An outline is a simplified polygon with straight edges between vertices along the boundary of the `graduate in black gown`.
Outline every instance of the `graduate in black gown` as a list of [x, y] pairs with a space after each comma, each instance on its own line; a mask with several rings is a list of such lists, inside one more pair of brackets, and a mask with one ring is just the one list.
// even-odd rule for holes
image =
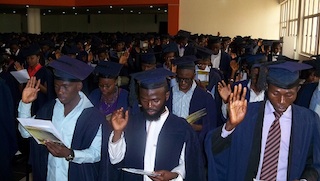
[[118, 165], [119, 168], [130, 168], [141, 169], [156, 174], [152, 176], [142, 175], [123, 172], [123, 181], [162, 180], [180, 180], [193, 181], [197, 180], [201, 181], [204, 180], [204, 170], [199, 147], [199, 143], [196, 135], [189, 124], [183, 119], [172, 114], [165, 105], [165, 102], [168, 98], [170, 94], [166, 77], [174, 74], [162, 68], [158, 68], [144, 72], [135, 77], [139, 84], [139, 99], [142, 106], [142, 111], [134, 115], [126, 111], [124, 114], [123, 109], [117, 110], [113, 115], [111, 120], [113, 127], [113, 131], [110, 136], [109, 147], [110, 160], [112, 164]]
[[[269, 162], [273, 169], [268, 171], [266, 175], [274, 173], [273, 178], [266, 178], [262, 180], [297, 180], [301, 179], [312, 180], [319, 180], [320, 166], [320, 121], [318, 116], [315, 112], [293, 104], [299, 88], [299, 70], [311, 68], [309, 65], [292, 62], [288, 62], [278, 61], [266, 66], [268, 71], [266, 79], [267, 86], [267, 100], [262, 102], [248, 103], [245, 98], [246, 88], [242, 89], [242, 85], [235, 86], [234, 91], [230, 96], [229, 101], [229, 116], [228, 121], [224, 125], [209, 133], [206, 142], [206, 151], [209, 162], [208, 176], [210, 181], [215, 180], [224, 181], [261, 179], [263, 167]], [[279, 123], [281, 137], [274, 144], [272, 153], [278, 153], [277, 156], [267, 157], [266, 153], [269, 132], [275, 119], [275, 114], [281, 115]]]

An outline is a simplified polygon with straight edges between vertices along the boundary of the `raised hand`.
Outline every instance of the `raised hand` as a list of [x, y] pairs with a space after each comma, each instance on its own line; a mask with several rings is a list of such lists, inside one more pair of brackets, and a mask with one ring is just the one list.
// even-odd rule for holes
[[34, 101], [36, 98], [37, 100], [37, 94], [40, 90], [40, 79], [38, 80], [36, 80], [36, 77], [31, 77], [28, 81], [25, 88], [23, 89], [22, 96], [22, 102], [25, 103], [30, 103]]
[[178, 174], [176, 172], [172, 172], [165, 170], [161, 170], [153, 172], [156, 174], [160, 174], [159, 175], [154, 177], [150, 176], [148, 177], [154, 181], [168, 181], [178, 177]]
[[224, 103], [228, 103], [228, 100], [231, 93], [232, 92], [230, 84], [227, 85], [223, 80], [220, 82], [218, 82], [218, 90], [219, 94], [224, 102]]
[[124, 113], [123, 112], [123, 108], [121, 108], [117, 110], [112, 114], [111, 121], [111, 123], [113, 128], [114, 134], [113, 140], [111, 141], [115, 142], [120, 139], [122, 133], [126, 126], [128, 122], [129, 115], [128, 110]]
[[24, 69], [23, 65], [16, 61], [14, 63], [14, 67], [17, 71], [22, 70]]
[[[245, 86], [243, 89], [241, 84], [234, 86], [234, 91], [230, 94], [229, 101], [228, 109], [229, 111], [229, 119], [226, 124], [226, 130], [229, 131], [236, 127], [238, 125], [242, 122], [245, 116], [247, 109], [247, 101], [245, 98], [246, 92], [247, 90]], [[241, 93], [242, 91], [242, 95]]]

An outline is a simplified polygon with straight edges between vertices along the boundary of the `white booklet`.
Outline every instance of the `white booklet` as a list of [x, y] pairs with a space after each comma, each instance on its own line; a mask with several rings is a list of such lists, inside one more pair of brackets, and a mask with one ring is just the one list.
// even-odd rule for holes
[[16, 71], [12, 71], [10, 72], [20, 84], [25, 83], [30, 79], [30, 77], [26, 69], [21, 69], [23, 70]]
[[160, 176], [160, 174], [155, 173], [151, 171], [146, 171], [141, 169], [129, 168], [121, 168], [121, 170], [132, 173], [142, 175], [152, 176], [153, 177]]
[[37, 142], [39, 144], [44, 144], [46, 140], [50, 140], [50, 141], [65, 145], [62, 140], [61, 138], [62, 138], [60, 134], [56, 129], [52, 123], [51, 121], [38, 119], [30, 118], [17, 118], [20, 123], [30, 134]]

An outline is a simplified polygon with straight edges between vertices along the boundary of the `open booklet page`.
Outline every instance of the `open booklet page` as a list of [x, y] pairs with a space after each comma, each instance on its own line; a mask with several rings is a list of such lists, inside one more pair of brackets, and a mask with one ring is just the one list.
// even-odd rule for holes
[[23, 70], [16, 71], [12, 71], [10, 72], [20, 84], [25, 83], [30, 79], [29, 75], [26, 69], [21, 69]]
[[38, 119], [28, 118], [17, 118], [20, 123], [30, 134], [37, 142], [39, 144], [45, 144], [43, 143], [47, 140], [61, 144], [64, 144], [59, 133], [54, 126], [51, 121]]
[[128, 168], [121, 168], [122, 170], [128, 172], [141, 175], [146, 175], [154, 177], [159, 176], [159, 174], [154, 173], [154, 172], [142, 170], [143, 169]]

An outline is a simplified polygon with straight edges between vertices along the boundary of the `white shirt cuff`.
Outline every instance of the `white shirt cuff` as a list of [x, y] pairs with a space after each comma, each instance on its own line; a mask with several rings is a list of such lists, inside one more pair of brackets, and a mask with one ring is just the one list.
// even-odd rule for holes
[[224, 138], [228, 137], [231, 133], [232, 134], [235, 129], [234, 127], [232, 130], [228, 131], [225, 129], [226, 123], [225, 123], [222, 128], [221, 137]]
[[120, 162], [124, 159], [124, 157], [126, 150], [126, 143], [124, 138], [124, 134], [122, 131], [121, 137], [118, 141], [114, 142], [112, 142], [112, 139], [114, 135], [114, 132], [112, 131], [109, 138], [108, 150], [109, 154], [110, 161], [112, 164], [116, 164]]

